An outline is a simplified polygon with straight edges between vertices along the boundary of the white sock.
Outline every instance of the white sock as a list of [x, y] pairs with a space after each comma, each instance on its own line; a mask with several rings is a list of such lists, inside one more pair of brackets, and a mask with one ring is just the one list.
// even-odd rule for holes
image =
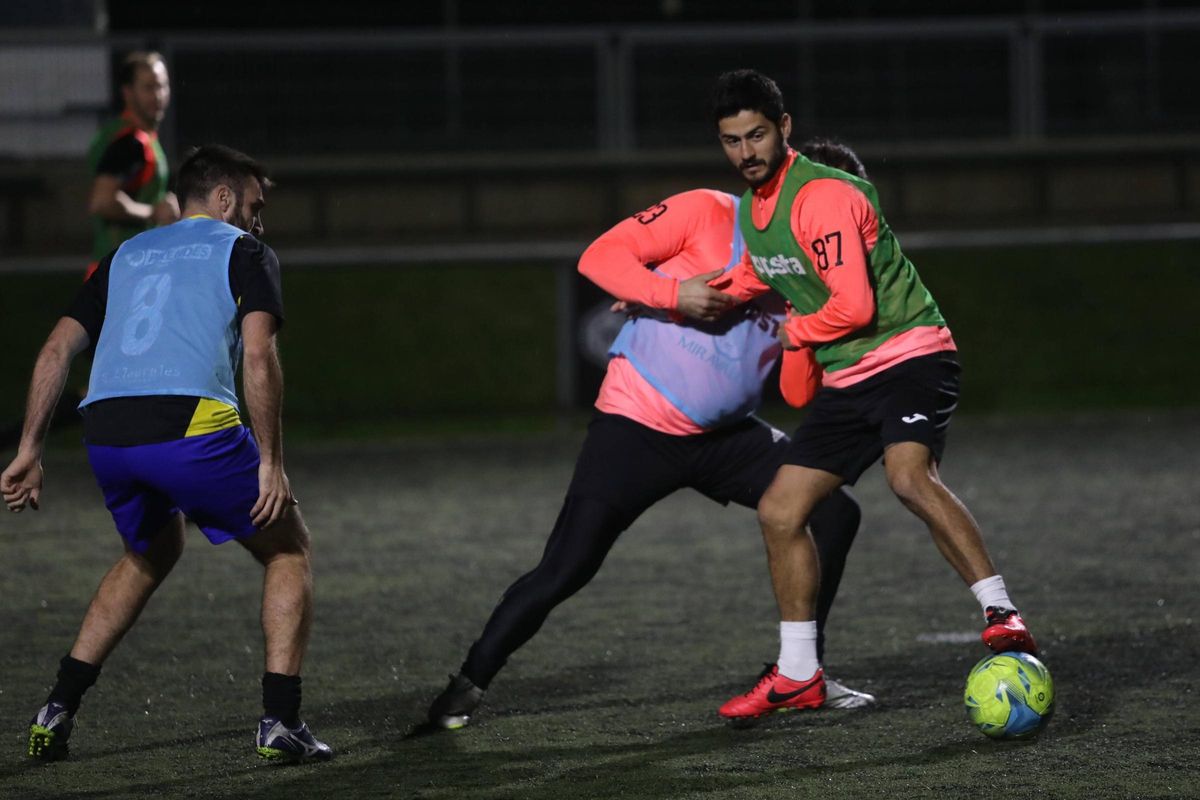
[[997, 574], [974, 583], [970, 588], [984, 611], [990, 606], [1011, 609], [1016, 608], [1009, 597], [1002, 576]]
[[801, 621], [797, 622], [781, 621], [780, 626], [780, 638], [781, 646], [778, 660], [779, 674], [796, 681], [802, 681], [811, 678], [820, 667], [817, 655], [817, 626], [815, 621]]

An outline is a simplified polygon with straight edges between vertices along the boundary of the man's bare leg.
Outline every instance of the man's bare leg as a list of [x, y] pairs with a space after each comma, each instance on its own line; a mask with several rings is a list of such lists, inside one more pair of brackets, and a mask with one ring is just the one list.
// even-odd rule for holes
[[291, 507], [277, 523], [239, 542], [264, 566], [261, 618], [265, 644], [265, 667], [267, 672], [288, 675], [299, 674], [310, 636], [313, 610], [313, 586], [310, 561], [310, 542], [309, 533], [297, 507]]
[[313, 587], [310, 560], [310, 537], [299, 510], [291, 505], [277, 522], [240, 542], [264, 567], [261, 619], [265, 646], [265, 670], [262, 681], [264, 716], [260, 721], [256, 741], [257, 752], [264, 758], [300, 761], [331, 759], [333, 754], [332, 748], [315, 738], [300, 719], [301, 691], [300, 671], [310, 636], [313, 612]]
[[101, 666], [125, 634], [134, 624], [150, 597], [171, 571], [181, 554], [184, 546], [184, 516], [178, 512], [152, 539], [145, 553], [140, 554], [128, 549], [103, 578], [86, 613], [76, 640], [70, 652], [72, 658], [97, 666]]
[[129, 629], [133, 626], [150, 597], [170, 572], [181, 554], [184, 542], [184, 518], [178, 512], [151, 540], [146, 552], [139, 554], [129, 548], [103, 578], [90, 604], [70, 653], [61, 660], [55, 684], [43, 706], [31, 721], [28, 756], [44, 760], [55, 760], [66, 756], [75, 717], [85, 692], [96, 682], [102, 665]]
[[816, 505], [843, 482], [840, 477], [824, 471], [791, 465], [783, 465], [759, 503], [758, 516], [767, 551], [768, 563], [781, 621], [805, 621], [815, 619], [815, 608], [820, 576], [816, 548], [805, 526]]
[[1037, 645], [1008, 595], [1003, 579], [998, 573], [989, 555], [978, 525], [966, 507], [940, 480], [933, 455], [927, 446], [912, 441], [890, 445], [885, 452], [885, 468], [889, 484], [898, 498], [926, 524], [941, 554], [971, 589], [983, 610], [987, 625], [981, 636], [985, 644], [995, 652], [1014, 650], [1036, 654]]
[[965, 582], [970, 586], [997, 573], [987, 550], [977, 523], [964, 505], [940, 480], [932, 453], [927, 446], [913, 442], [901, 442], [888, 447], [885, 454], [885, 469], [890, 487], [905, 506], [926, 523], [939, 551]]
[[758, 515], [766, 547], [772, 583], [780, 613], [780, 651], [776, 666], [764, 674], [750, 692], [730, 699], [717, 710], [721, 716], [734, 720], [746, 720], [779, 710], [820, 707], [826, 700], [826, 685], [817, 654], [816, 600], [821, 579], [816, 547], [806, 525], [815, 506], [843, 483], [842, 478], [829, 472], [792, 465], [784, 465], [779, 469], [773, 482], [759, 502]]

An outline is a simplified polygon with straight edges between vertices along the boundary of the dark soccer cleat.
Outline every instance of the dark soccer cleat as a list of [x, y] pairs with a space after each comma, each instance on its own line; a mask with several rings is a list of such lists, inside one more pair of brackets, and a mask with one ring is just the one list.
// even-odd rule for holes
[[74, 720], [67, 707], [56, 702], [49, 702], [37, 712], [30, 725], [28, 756], [39, 760], [52, 761], [66, 758], [69, 753], [68, 742], [74, 726]]
[[428, 711], [428, 721], [433, 726], [449, 730], [459, 729], [469, 724], [472, 715], [483, 699], [485, 691], [474, 684], [469, 678], [460, 673], [450, 677], [449, 683], [445, 690], [434, 699]]
[[756, 718], [772, 712], [820, 707], [826, 701], [826, 684], [822, 670], [818, 669], [814, 676], [804, 681], [795, 681], [779, 674], [777, 665], [769, 665], [751, 691], [733, 698], [721, 706], [718, 713], [727, 719], [740, 720]]
[[985, 611], [987, 626], [981, 635], [982, 641], [995, 653], [1014, 651], [1022, 652], [1036, 656], [1038, 649], [1035, 641], [1018, 612], [1013, 609], [990, 606]]
[[333, 751], [328, 745], [316, 739], [309, 730], [306, 724], [302, 722], [296, 727], [289, 727], [276, 717], [263, 717], [259, 723], [256, 738], [256, 750], [259, 756], [265, 759], [293, 762], [325, 761], [333, 758]]

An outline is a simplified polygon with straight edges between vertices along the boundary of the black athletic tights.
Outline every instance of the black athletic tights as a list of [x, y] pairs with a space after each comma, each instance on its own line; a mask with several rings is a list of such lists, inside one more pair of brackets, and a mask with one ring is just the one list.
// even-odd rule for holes
[[[534, 636], [554, 608], [580, 590], [595, 576], [615, 541], [637, 516], [613, 508], [600, 500], [568, 494], [538, 565], [510, 586], [493, 612], [480, 637], [472, 646], [462, 667], [462, 673], [476, 685], [486, 689], [512, 653]], [[843, 487], [819, 503], [809, 521], [817, 548], [821, 573], [821, 583], [817, 603], [818, 655], [823, 657], [825, 623], [840, 581], [848, 552], [859, 527], [862, 512], [851, 494]]]

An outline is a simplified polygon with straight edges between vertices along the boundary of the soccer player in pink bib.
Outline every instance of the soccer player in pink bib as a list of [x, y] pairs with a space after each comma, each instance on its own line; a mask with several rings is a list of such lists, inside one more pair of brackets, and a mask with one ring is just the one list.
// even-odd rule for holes
[[[628, 319], [610, 348], [611, 357], [565, 501], [539, 564], [508, 588], [462, 665], [428, 710], [429, 723], [440, 728], [466, 726], [506, 659], [537, 632], [553, 609], [591, 581], [619, 536], [649, 507], [680, 488], [692, 488], [720, 503], [756, 507], [782, 461], [788, 437], [752, 415], [760, 403], [763, 383], [781, 354], [778, 330], [786, 315], [783, 299], [768, 295], [732, 310], [733, 300], [705, 283], [737, 265], [744, 249], [736, 221], [739, 199], [721, 192], [701, 189], [677, 194], [620, 223], [597, 239], [584, 253], [578, 266], [583, 275], [638, 312]], [[856, 502], [843, 489], [829, 494], [815, 509], [810, 522], [825, 582], [815, 603], [818, 635], [822, 632], [861, 516]], [[785, 357], [781, 378], [784, 395], [797, 406], [814, 393], [818, 373], [809, 353], [798, 351]], [[874, 698], [829, 680], [822, 701], [832, 708], [854, 708], [873, 704]]]

